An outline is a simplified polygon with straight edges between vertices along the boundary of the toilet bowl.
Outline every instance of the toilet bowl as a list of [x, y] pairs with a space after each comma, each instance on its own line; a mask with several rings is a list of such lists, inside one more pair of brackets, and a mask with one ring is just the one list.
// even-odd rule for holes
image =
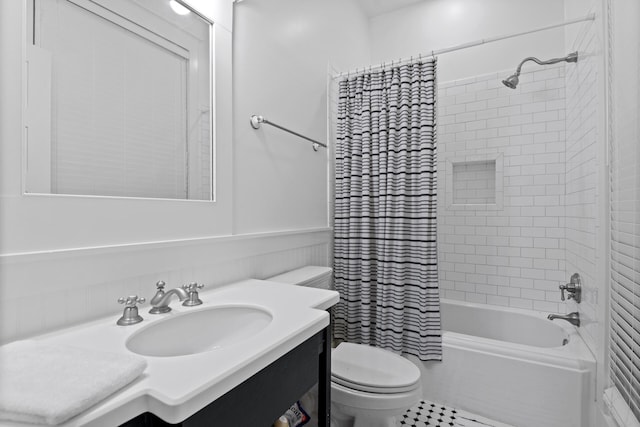
[[[332, 350], [331, 397], [331, 427], [396, 427], [396, 418], [418, 402], [422, 396], [420, 377], [420, 371], [412, 362], [390, 351], [366, 345], [343, 342]], [[306, 267], [266, 279], [276, 282], [328, 288], [332, 270], [327, 267]]]

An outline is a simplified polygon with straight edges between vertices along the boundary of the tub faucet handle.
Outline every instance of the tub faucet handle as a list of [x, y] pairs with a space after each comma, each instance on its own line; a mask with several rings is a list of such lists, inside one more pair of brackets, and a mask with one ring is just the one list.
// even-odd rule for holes
[[565, 301], [565, 295], [564, 291], [566, 290], [566, 285], [561, 285], [563, 284], [559, 285], [559, 288], [561, 292], [561, 301]]
[[559, 289], [561, 290], [561, 301], [565, 301], [565, 290], [567, 293], [567, 299], [574, 299], [577, 303], [581, 303], [581, 279], [579, 273], [575, 273], [570, 277], [570, 282], [565, 285], [559, 285]]

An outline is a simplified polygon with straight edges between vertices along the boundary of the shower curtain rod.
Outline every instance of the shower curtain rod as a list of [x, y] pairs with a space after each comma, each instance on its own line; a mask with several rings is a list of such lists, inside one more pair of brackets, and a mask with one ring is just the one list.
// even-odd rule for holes
[[[574, 19], [551, 25], [537, 28], [521, 32], [488, 38], [478, 40], [449, 47], [430, 51], [420, 54], [419, 57], [431, 57], [442, 54], [460, 50], [485, 44], [534, 33], [556, 28], [576, 23], [587, 21], [592, 21], [596, 18], [594, 12], [583, 17]], [[400, 65], [412, 62], [414, 57], [407, 59], [400, 59], [396, 61], [387, 61], [373, 66], [356, 68], [347, 72], [341, 72], [332, 76], [332, 80], [346, 75], [355, 74], [368, 70], [374, 70], [384, 68], [388, 63]]]

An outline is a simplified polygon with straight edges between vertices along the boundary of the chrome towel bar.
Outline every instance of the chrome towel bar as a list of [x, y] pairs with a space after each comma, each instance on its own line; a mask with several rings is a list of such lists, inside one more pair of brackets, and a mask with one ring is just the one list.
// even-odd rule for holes
[[270, 125], [289, 133], [290, 133], [313, 143], [312, 148], [313, 146], [314, 151], [318, 151], [318, 147], [321, 146], [327, 149], [327, 145], [296, 132], [286, 128], [282, 126], [267, 120], [263, 116], [257, 115], [252, 115], [250, 120], [251, 126], [255, 129], [259, 129], [262, 123]]

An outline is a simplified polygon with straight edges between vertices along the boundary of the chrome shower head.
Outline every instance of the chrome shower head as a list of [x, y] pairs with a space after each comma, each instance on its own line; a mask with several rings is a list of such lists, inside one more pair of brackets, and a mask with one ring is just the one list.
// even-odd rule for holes
[[515, 89], [519, 82], [518, 74], [514, 74], [503, 80], [502, 81], [503, 84], [509, 88], [514, 89]]
[[578, 51], [573, 52], [562, 58], [556, 58], [545, 61], [542, 61], [537, 58], [533, 57], [528, 57], [523, 60], [518, 66], [516, 72], [501, 82], [509, 88], [514, 89], [516, 88], [519, 82], [519, 77], [521, 70], [523, 64], [528, 61], [533, 61], [540, 65], [545, 65], [554, 64], [560, 62], [571, 62], [575, 63], [578, 59]]

